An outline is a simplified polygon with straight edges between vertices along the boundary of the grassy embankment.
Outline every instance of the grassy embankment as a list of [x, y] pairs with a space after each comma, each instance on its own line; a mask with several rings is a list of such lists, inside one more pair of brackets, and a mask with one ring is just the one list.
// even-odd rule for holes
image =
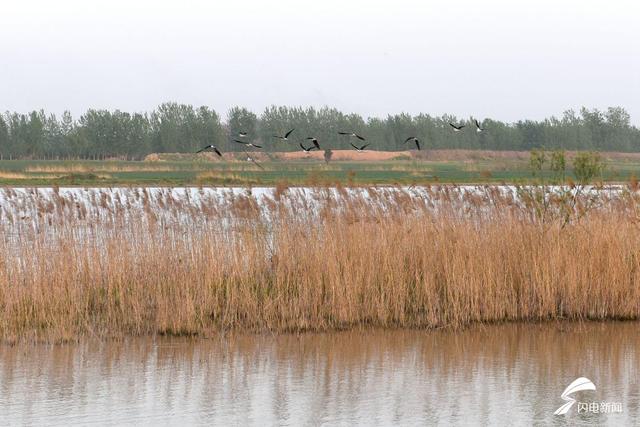
[[[209, 335], [231, 330], [272, 331], [332, 330], [364, 326], [429, 328], [466, 325], [472, 322], [533, 321], [556, 319], [636, 319], [640, 318], [640, 197], [635, 188], [613, 199], [608, 192], [568, 199], [552, 195], [544, 206], [534, 194], [522, 194], [522, 204], [489, 186], [474, 194], [450, 187], [429, 189], [429, 203], [409, 190], [370, 188], [366, 197], [318, 188], [307, 198], [287, 188], [278, 188], [274, 196], [263, 200], [263, 212], [251, 193], [220, 198], [204, 197], [200, 205], [163, 189], [157, 197], [144, 190], [102, 190], [87, 193], [87, 204], [69, 195], [39, 191], [17, 192], [6, 188], [0, 216], [0, 340], [65, 340], [84, 336], [115, 337], [152, 334]], [[265, 212], [274, 220], [267, 223]]]
[[[0, 185], [27, 186], [108, 186], [131, 185], [155, 186], [214, 185], [235, 185], [272, 186], [282, 182], [291, 185], [328, 185], [339, 183], [346, 185], [402, 185], [440, 183], [523, 183], [530, 181], [529, 152], [500, 152], [441, 150], [443, 151], [399, 152], [390, 159], [380, 160], [382, 152], [334, 152], [334, 159], [327, 165], [323, 160], [321, 151], [305, 157], [303, 153], [252, 154], [259, 162], [260, 166], [246, 161], [244, 154], [225, 154], [224, 161], [209, 153], [197, 155], [193, 154], [150, 156], [154, 161], [127, 162], [123, 161], [0, 161]], [[640, 156], [636, 154], [603, 153], [607, 166], [603, 179], [607, 181], [624, 181], [640, 170]]]

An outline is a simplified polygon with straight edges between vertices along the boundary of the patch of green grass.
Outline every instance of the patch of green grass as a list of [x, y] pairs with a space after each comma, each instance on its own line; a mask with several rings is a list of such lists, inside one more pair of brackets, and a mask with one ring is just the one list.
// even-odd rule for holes
[[[9, 186], [109, 186], [132, 185], [152, 186], [219, 185], [275, 185], [279, 182], [286, 182], [290, 185], [326, 185], [340, 183], [346, 185], [423, 184], [438, 183], [519, 183], [531, 181], [531, 173], [526, 162], [517, 159], [449, 161], [399, 160], [368, 162], [326, 162], [310, 160], [261, 162], [262, 169], [250, 163], [238, 161], [223, 162], [198, 160], [194, 161], [172, 161], [154, 162], [132, 161], [50, 161], [6, 160], [0, 161], [0, 185]], [[626, 181], [632, 175], [640, 176], [640, 162], [626, 161], [613, 162], [607, 165], [604, 177], [605, 181]]]

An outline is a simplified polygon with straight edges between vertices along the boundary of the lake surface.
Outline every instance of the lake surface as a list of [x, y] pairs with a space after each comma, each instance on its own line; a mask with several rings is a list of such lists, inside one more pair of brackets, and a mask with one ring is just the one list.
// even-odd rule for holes
[[[318, 425], [626, 425], [637, 424], [640, 419], [640, 323], [552, 323], [537, 325], [476, 326], [462, 331], [394, 331], [364, 330], [322, 334], [239, 336], [212, 339], [138, 338], [115, 342], [86, 341], [79, 344], [0, 346], [0, 424], [46, 424], [50, 425], [97, 424]], [[622, 413], [578, 413], [577, 403], [566, 415], [552, 415], [565, 401], [559, 397], [567, 385], [581, 375], [590, 379], [597, 389], [572, 394], [579, 402], [620, 402]]]

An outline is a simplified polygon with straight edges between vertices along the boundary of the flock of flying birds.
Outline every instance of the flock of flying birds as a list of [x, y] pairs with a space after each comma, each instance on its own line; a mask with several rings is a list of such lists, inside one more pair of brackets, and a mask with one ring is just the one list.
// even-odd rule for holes
[[[241, 130], [233, 140], [233, 142], [261, 150], [262, 146], [244, 139], [248, 137], [248, 133]], [[299, 146], [304, 152], [308, 153], [315, 149], [320, 150], [320, 145], [317, 137], [305, 137], [304, 141], [310, 141], [311, 145], [307, 147], [303, 142], [299, 142]], [[210, 144], [197, 151], [196, 154], [204, 151], [211, 150], [222, 158], [222, 153], [215, 145]], [[366, 139], [354, 132], [338, 132], [338, 134], [351, 138], [352, 137], [364, 142]], [[273, 137], [282, 141], [289, 141], [289, 137], [293, 133], [295, 129], [291, 129], [283, 135], [273, 135]], [[358, 152], [363, 152], [371, 143], [366, 143], [357, 145], [350, 141], [349, 144]], [[411, 142], [415, 143], [417, 149], [421, 150], [420, 140], [416, 137], [412, 136], [405, 139], [404, 144]], [[466, 125], [457, 125], [453, 123], [449, 123], [454, 132], [460, 132]], [[480, 133], [487, 129], [483, 128], [478, 120], [474, 120], [476, 128], [476, 132]], [[247, 160], [262, 168], [262, 166], [253, 159], [245, 149], [247, 156]]]

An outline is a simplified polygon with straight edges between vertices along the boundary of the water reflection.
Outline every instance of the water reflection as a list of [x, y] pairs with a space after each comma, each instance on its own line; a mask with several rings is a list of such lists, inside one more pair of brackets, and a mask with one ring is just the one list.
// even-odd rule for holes
[[[479, 326], [463, 331], [356, 331], [337, 333], [276, 336], [241, 336], [203, 340], [177, 339], [132, 339], [121, 342], [86, 342], [79, 345], [25, 345], [0, 347], [0, 424], [43, 423], [49, 424], [128, 423], [305, 425], [322, 423], [375, 425], [404, 424], [516, 425], [549, 424], [621, 425], [634, 423], [640, 413], [640, 331], [638, 323], [609, 323]], [[570, 382], [581, 375], [594, 381], [598, 390], [576, 394], [578, 400], [623, 402], [623, 414], [577, 414], [575, 407], [565, 418], [553, 416], [553, 411], [563, 403], [559, 395]]]

